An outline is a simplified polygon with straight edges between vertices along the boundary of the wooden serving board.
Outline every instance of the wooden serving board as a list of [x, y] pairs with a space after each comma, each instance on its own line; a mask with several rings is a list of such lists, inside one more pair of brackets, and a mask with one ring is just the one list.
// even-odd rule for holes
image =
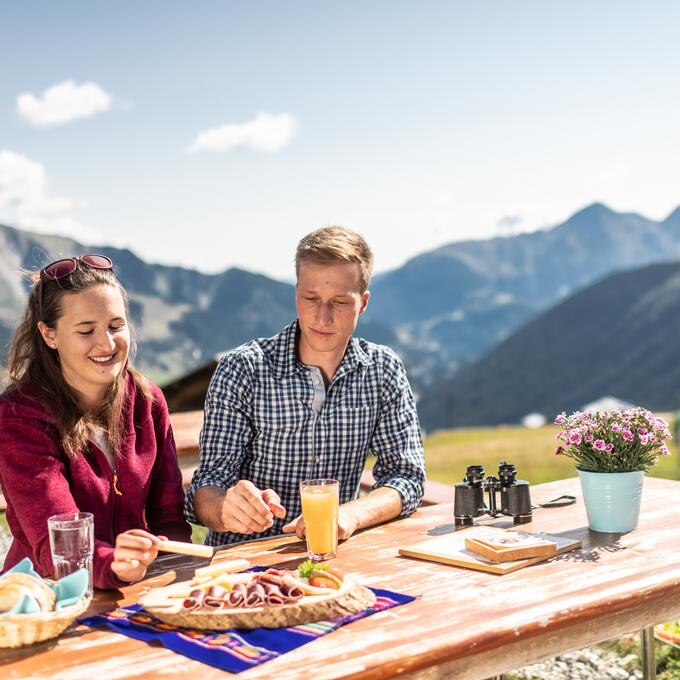
[[346, 576], [342, 588], [332, 594], [322, 595], [307, 595], [294, 604], [277, 606], [264, 606], [256, 608], [234, 608], [209, 611], [193, 610], [187, 611], [182, 608], [183, 598], [177, 596], [196, 588], [189, 582], [180, 582], [150, 592], [138, 601], [149, 614], [169, 624], [205, 630], [224, 630], [234, 628], [243, 629], [288, 627], [337, 617], [362, 611], [374, 604], [376, 600], [374, 593]]
[[[482, 526], [468, 528], [410, 545], [398, 548], [401, 555], [499, 574], [509, 573], [549, 558], [545, 557], [534, 557], [499, 563], [494, 562], [466, 549], [465, 542], [468, 538], [482, 539], [507, 530], [501, 528]], [[582, 547], [579, 540], [541, 533], [536, 535], [555, 543], [557, 547], [556, 555]]]

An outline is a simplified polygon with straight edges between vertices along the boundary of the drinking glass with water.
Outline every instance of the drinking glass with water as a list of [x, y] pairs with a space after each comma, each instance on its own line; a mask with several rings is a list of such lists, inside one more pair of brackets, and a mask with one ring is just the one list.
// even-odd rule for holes
[[92, 513], [83, 512], [58, 514], [53, 516], [48, 519], [49, 538], [55, 579], [59, 579], [82, 568], [87, 569], [89, 574], [88, 594], [92, 596], [93, 582], [94, 526]]

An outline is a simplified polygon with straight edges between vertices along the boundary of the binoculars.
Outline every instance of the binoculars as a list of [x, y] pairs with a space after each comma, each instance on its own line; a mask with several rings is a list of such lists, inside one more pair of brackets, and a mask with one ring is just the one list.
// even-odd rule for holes
[[[503, 515], [512, 517], [514, 524], [524, 524], [532, 521], [532, 508], [528, 482], [524, 480], [516, 480], [516, 466], [503, 460], [499, 464], [498, 477], [492, 476], [485, 477], [483, 466], [479, 465], [468, 466], [463, 481], [455, 485], [454, 511], [455, 526], [471, 526], [475, 517], [487, 514], [493, 518]], [[488, 508], [484, 502], [484, 491], [488, 492]], [[496, 491], [500, 491], [500, 509], [497, 504]]]

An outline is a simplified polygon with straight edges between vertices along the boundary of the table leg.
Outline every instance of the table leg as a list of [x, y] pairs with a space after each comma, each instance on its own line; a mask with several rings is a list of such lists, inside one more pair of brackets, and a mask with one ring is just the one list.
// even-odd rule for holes
[[642, 663], [643, 669], [643, 676], [644, 680], [655, 680], [656, 676], [655, 640], [654, 635], [654, 626], [649, 626], [642, 629], [640, 634], [641, 638]]

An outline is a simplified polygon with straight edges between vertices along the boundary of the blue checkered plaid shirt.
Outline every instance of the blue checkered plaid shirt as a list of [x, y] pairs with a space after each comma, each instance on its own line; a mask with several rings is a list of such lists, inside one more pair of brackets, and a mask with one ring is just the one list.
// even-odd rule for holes
[[210, 531], [206, 543], [220, 545], [280, 533], [282, 526], [300, 514], [299, 482], [305, 479], [332, 477], [340, 481], [340, 503], [356, 498], [365, 462], [370, 450], [377, 457], [373, 472], [376, 482], [374, 488], [384, 486], [396, 489], [402, 497], [402, 517], [411, 514], [418, 506], [423, 495], [425, 468], [421, 435], [413, 396], [401, 361], [391, 349], [356, 338], [351, 339], [344, 357], [329, 386], [320, 410], [315, 402], [315, 377], [319, 373], [297, 361], [296, 343], [298, 328], [296, 321], [272, 338], [252, 341], [229, 352], [221, 359], [212, 378], [206, 398], [204, 424], [200, 439], [200, 461], [186, 499], [185, 514], [190, 522], [199, 523], [194, 513], [193, 498], [199, 488], [209, 485], [229, 489], [240, 479], [250, 480], [260, 489], [271, 488], [277, 491], [287, 512], [285, 519], [276, 519], [270, 529], [257, 535]]

